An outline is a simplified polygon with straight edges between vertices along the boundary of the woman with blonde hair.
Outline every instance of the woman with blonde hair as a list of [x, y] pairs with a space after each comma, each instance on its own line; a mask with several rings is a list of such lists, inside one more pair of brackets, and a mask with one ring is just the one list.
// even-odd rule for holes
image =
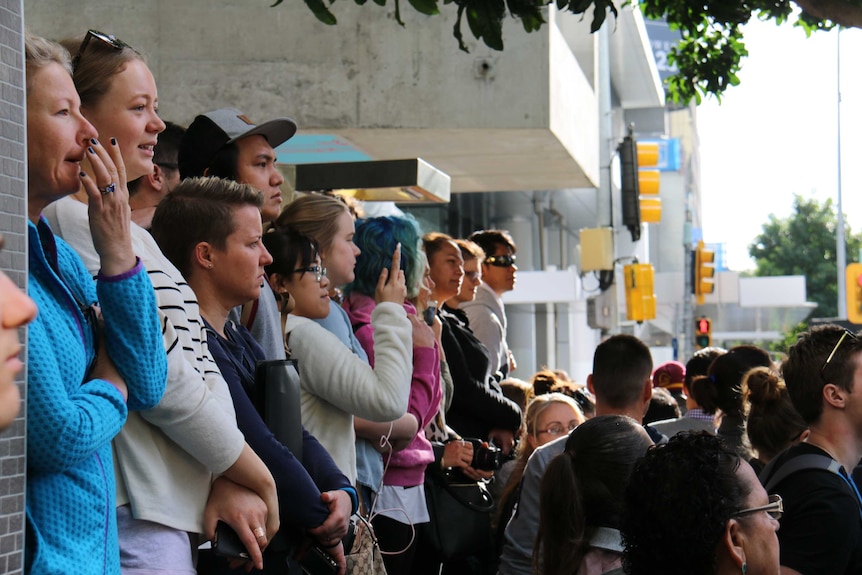
[[[154, 408], [132, 412], [114, 442], [117, 500], [116, 512], [123, 570], [159, 568], [171, 573], [194, 573], [194, 562], [188, 536], [213, 535], [217, 519], [223, 519], [237, 531], [257, 566], [262, 562], [261, 550], [278, 529], [279, 517], [275, 482], [263, 462], [250, 448], [238, 428], [228, 389], [205, 344], [206, 336], [195, 296], [178, 270], [164, 256], [148, 232], [124, 218], [124, 232], [131, 237], [131, 248], [145, 267], [155, 292], [163, 347], [168, 353], [168, 374], [164, 397]], [[92, 30], [81, 37], [63, 41], [74, 56], [72, 81], [81, 99], [81, 113], [104, 137], [111, 137], [111, 149], [122, 157], [124, 170], [119, 170], [110, 184], [115, 191], [102, 197], [123, 198], [121, 210], [128, 211], [127, 182], [154, 172], [153, 147], [166, 124], [158, 116], [158, 93], [155, 81], [143, 55], [116, 36]], [[74, 248], [91, 274], [98, 273], [99, 259], [87, 212], [93, 210], [93, 198], [80, 192], [49, 205], [43, 212], [55, 232]]]
[[[163, 396], [167, 368], [152, 285], [142, 264], [132, 248], [124, 160], [114, 132], [105, 133], [107, 146], [100, 145], [95, 127], [82, 115], [79, 98], [72, 80], [69, 54], [55, 43], [27, 34], [25, 44], [27, 129], [29, 294], [40, 310], [28, 329], [26, 547], [25, 572], [34, 573], [120, 574], [111, 442], [126, 422], [129, 411], [153, 408]], [[42, 215], [44, 208], [81, 189], [90, 202], [90, 222], [98, 262], [96, 283], [69, 245], [55, 236]]]
[[563, 394], [553, 392], [535, 396], [528, 405], [525, 416], [525, 429], [520, 439], [516, 456], [498, 498], [495, 519], [492, 528], [495, 533], [495, 540], [498, 546], [502, 547], [504, 530], [518, 501], [519, 486], [529, 459], [535, 449], [570, 432], [586, 420], [576, 401]]

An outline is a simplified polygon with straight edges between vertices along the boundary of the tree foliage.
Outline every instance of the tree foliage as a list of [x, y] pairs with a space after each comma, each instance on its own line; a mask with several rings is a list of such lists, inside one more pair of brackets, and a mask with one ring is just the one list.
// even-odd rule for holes
[[[794, 198], [794, 212], [787, 218], [781, 219], [772, 214], [760, 233], [749, 247], [749, 254], [756, 261], [756, 276], [805, 275], [808, 299], [819, 304], [814, 313], [820, 317], [835, 317], [837, 313], [837, 264], [836, 243], [837, 215], [831, 198], [822, 203], [814, 199], [805, 199], [798, 195]], [[845, 225], [846, 254], [857, 255], [862, 242], [862, 236], [851, 234], [849, 225]]]
[[[617, 0], [621, 5], [638, 4], [647, 18], [664, 18], [671, 27], [680, 31], [683, 40], [669, 53], [669, 62], [678, 68], [679, 73], [669, 79], [668, 92], [673, 101], [687, 103], [694, 98], [699, 103], [703, 95], [712, 94], [719, 98], [727, 87], [737, 84], [741, 61], [747, 54], [741, 29], [750, 19], [773, 20], [778, 24], [790, 23], [802, 27], [809, 34], [816, 30], [830, 29], [836, 25], [862, 28], [862, 0], [731, 0]], [[430, 16], [440, 14], [441, 7], [458, 11], [453, 34], [460, 48], [468, 50], [463, 38], [462, 22], [465, 18], [472, 35], [494, 50], [504, 50], [502, 26], [507, 16], [519, 20], [527, 33], [539, 30], [545, 23], [543, 8], [553, 2], [558, 9], [580, 15], [592, 14], [591, 32], [597, 31], [606, 21], [608, 14], [616, 16], [618, 8], [613, 0], [405, 0], [414, 10]], [[320, 21], [332, 25], [338, 22], [331, 8], [337, 0], [303, 0]], [[396, 20], [403, 25], [401, 17], [401, 0], [393, 0]], [[388, 0], [371, 0], [375, 5], [386, 6]], [[358, 5], [366, 5], [368, 0], [353, 0]], [[801, 10], [794, 16], [794, 5]], [[284, 0], [275, 0], [275, 6]]]

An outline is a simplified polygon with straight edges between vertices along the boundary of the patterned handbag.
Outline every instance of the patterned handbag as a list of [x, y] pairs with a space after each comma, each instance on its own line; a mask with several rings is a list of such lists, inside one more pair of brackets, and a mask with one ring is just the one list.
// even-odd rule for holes
[[387, 575], [379, 545], [370, 522], [357, 513], [351, 518], [355, 523], [355, 535], [352, 547], [345, 555], [348, 575]]

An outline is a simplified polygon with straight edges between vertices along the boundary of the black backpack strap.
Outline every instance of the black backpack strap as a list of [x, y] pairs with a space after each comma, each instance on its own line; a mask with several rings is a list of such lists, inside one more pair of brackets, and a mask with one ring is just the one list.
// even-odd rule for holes
[[769, 462], [760, 473], [759, 478], [767, 493], [771, 493], [776, 485], [789, 476], [799, 471], [813, 469], [818, 469], [828, 471], [843, 478], [840, 472], [841, 465], [835, 460], [830, 457], [818, 454], [806, 454], [797, 456], [785, 461], [776, 468], [777, 457]]

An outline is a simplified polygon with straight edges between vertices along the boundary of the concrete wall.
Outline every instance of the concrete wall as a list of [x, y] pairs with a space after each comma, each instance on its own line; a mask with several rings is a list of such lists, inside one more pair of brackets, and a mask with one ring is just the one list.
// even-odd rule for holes
[[[160, 89], [161, 108], [165, 117], [186, 123], [204, 109], [231, 104], [240, 105], [251, 116], [292, 113], [304, 128], [365, 127], [464, 127], [523, 128], [547, 126], [548, 33], [525, 34], [514, 21], [505, 26], [506, 51], [499, 54], [469, 39], [471, 54], [460, 52], [452, 35], [455, 11], [444, 6], [444, 15], [430, 18], [417, 13], [407, 5], [403, 6], [404, 29], [393, 20], [391, 12], [372, 3], [360, 8], [349, 1], [335, 4], [339, 25], [330, 27], [318, 22], [303, 3], [289, 0], [274, 8], [268, 1], [240, 2], [233, 0], [188, 0], [178, 3], [166, 0], [87, 0], [79, 11], [70, 11], [66, 0], [32, 0], [26, 6], [27, 25], [36, 32], [52, 38], [83, 34], [90, 27], [114, 34], [147, 54]], [[501, 90], [516, 77], [521, 90]], [[486, 75], [476, 73], [482, 62], [491, 67]], [[465, 38], [470, 35], [465, 23]]]
[[[0, 230], [6, 242], [0, 256], [0, 267], [19, 287], [26, 288], [27, 267], [26, 222], [25, 109], [22, 20], [23, 8], [21, 0], [1, 0], [0, 5]], [[25, 418], [22, 404], [22, 414], [9, 429], [0, 435], [0, 573], [19, 574], [23, 572], [25, 473]], [[18, 379], [24, 397], [23, 373]]]

